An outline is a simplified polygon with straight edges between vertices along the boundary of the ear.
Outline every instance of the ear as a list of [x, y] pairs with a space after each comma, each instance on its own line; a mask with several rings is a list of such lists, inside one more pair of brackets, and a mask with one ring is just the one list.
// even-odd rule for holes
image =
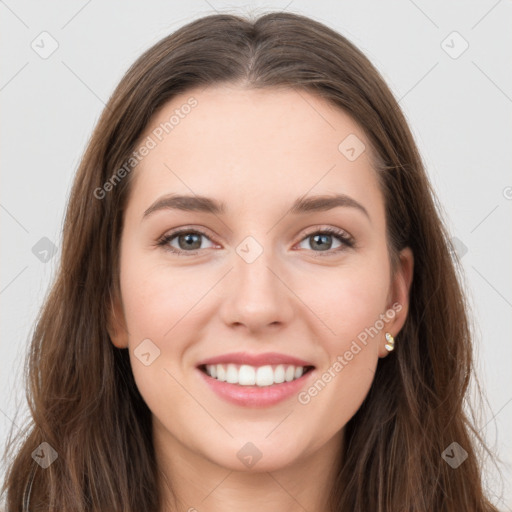
[[118, 348], [128, 348], [128, 334], [123, 308], [121, 302], [118, 297], [111, 297], [111, 301], [109, 310], [107, 326], [107, 330], [112, 343]]
[[391, 287], [388, 299], [387, 311], [395, 312], [392, 319], [386, 323], [382, 333], [382, 339], [379, 345], [379, 357], [386, 357], [389, 353], [385, 348], [386, 341], [384, 336], [387, 331], [394, 337], [396, 337], [405, 323], [409, 310], [410, 290], [413, 278], [414, 262], [414, 258], [412, 250], [408, 246], [400, 252], [398, 266], [392, 279]]

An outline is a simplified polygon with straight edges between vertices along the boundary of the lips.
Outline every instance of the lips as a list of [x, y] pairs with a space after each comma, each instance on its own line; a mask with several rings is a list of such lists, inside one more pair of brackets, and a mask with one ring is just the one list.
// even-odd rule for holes
[[[285, 365], [251, 367], [244, 365], [237, 369], [235, 364], [231, 363], [224, 365], [220, 363], [213, 365], [206, 365], [198, 367], [196, 371], [201, 381], [212, 391], [223, 400], [242, 407], [270, 407], [296, 396], [299, 392], [316, 378], [317, 371], [311, 366], [306, 367], [290, 365], [286, 367], [286, 373], [283, 373]], [[291, 368], [293, 375], [288, 375]], [[227, 371], [223, 368], [227, 366]], [[262, 375], [258, 375], [261, 370]]]
[[217, 356], [202, 360], [197, 365], [198, 374], [203, 382], [222, 399], [237, 405], [247, 407], [268, 407], [290, 398], [299, 391], [306, 383], [311, 381], [316, 375], [315, 366], [309, 361], [285, 354], [270, 352], [258, 354], [253, 354], [246, 352], [236, 352]]
[[272, 352], [257, 354], [253, 354], [245, 352], [239, 352], [235, 353], [230, 353], [212, 357], [201, 361], [197, 364], [197, 368], [204, 367], [207, 365], [226, 364], [247, 365], [256, 367], [270, 365], [292, 365], [298, 367], [315, 367], [312, 363], [302, 359], [289, 355]]

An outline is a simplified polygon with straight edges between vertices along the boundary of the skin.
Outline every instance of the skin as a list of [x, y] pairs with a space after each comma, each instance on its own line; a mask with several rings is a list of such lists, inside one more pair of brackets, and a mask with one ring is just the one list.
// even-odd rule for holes
[[[166, 510], [231, 511], [237, 510], [324, 511], [346, 424], [358, 410], [369, 390], [379, 358], [386, 357], [384, 332], [396, 336], [406, 320], [414, 258], [409, 248], [402, 250], [399, 268], [392, 275], [386, 242], [384, 202], [372, 164], [369, 142], [361, 128], [345, 112], [308, 93], [289, 90], [251, 90], [232, 85], [192, 90], [172, 99], [154, 115], [141, 142], [193, 95], [199, 104], [136, 166], [121, 239], [121, 295], [116, 302], [109, 332], [115, 347], [129, 349], [135, 381], [153, 416], [155, 446]], [[315, 364], [315, 374], [305, 385], [306, 390], [346, 352], [360, 333], [374, 324], [396, 302], [402, 307], [381, 329], [308, 404], [300, 404], [296, 396], [266, 408], [244, 407], [226, 402], [211, 391], [194, 369], [200, 360], [234, 351], [258, 353], [273, 351], [300, 357]], [[226, 214], [158, 210], [143, 220], [143, 213], [159, 198], [170, 193], [204, 195], [226, 203]], [[328, 194], [345, 193], [367, 208], [369, 218], [352, 206], [297, 215], [287, 213], [295, 198]], [[165, 233], [182, 226], [206, 232], [199, 249], [190, 250], [176, 237], [167, 245], [190, 252], [180, 257], [155, 244]], [[343, 242], [333, 236], [326, 241], [331, 257], [315, 246], [312, 236], [328, 226], [342, 229], [356, 240], [356, 246], [337, 250]], [[337, 149], [342, 139], [354, 133], [367, 147], [355, 161], [350, 161]], [[249, 234], [258, 242], [264, 251], [253, 263], [247, 263], [235, 250]], [[146, 367], [133, 352], [145, 338], [160, 349], [160, 355]], [[254, 444], [263, 456], [251, 469], [243, 465], [236, 454], [248, 441]], [[172, 508], [168, 482], [172, 482], [178, 505]]]

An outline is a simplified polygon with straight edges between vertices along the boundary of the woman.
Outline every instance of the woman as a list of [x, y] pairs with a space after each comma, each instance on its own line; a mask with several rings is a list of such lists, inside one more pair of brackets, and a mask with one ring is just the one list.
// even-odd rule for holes
[[308, 510], [313, 511], [495, 511], [483, 493], [478, 449], [484, 446], [462, 408], [472, 368], [471, 341], [465, 302], [449, 247], [449, 239], [409, 128], [387, 85], [366, 57], [340, 34], [304, 16], [271, 12], [252, 22], [233, 15], [212, 15], [192, 22], [149, 49], [130, 68], [107, 104], [78, 170], [66, 213], [60, 271], [37, 324], [28, 359], [30, 404], [33, 420], [11, 461], [5, 485], [7, 510], [126, 511]]

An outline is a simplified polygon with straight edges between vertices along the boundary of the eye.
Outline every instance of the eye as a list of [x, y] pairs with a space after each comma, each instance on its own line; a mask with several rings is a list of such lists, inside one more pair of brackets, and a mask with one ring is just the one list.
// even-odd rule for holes
[[[327, 254], [318, 254], [321, 256], [329, 256], [339, 252], [347, 247], [354, 247], [355, 243], [354, 239], [344, 231], [340, 229], [330, 227], [317, 231], [315, 231], [307, 235], [301, 242], [301, 244], [309, 241], [309, 245], [314, 252], [325, 253]], [[339, 245], [333, 249], [333, 245], [332, 238], [339, 240]]]
[[[196, 254], [198, 250], [205, 248], [201, 246], [202, 238], [210, 239], [206, 234], [197, 230], [183, 229], [164, 235], [157, 243], [158, 246], [163, 246], [165, 249], [182, 256], [185, 253]], [[172, 243], [177, 243], [178, 247]]]
[[[301, 244], [311, 240], [310, 247], [314, 252], [327, 254], [319, 254], [319, 256], [328, 256], [339, 252], [347, 247], [354, 247], [355, 243], [354, 239], [344, 231], [340, 229], [330, 227], [321, 230], [313, 231], [301, 240]], [[206, 234], [199, 230], [187, 229], [182, 229], [164, 235], [156, 244], [167, 250], [180, 256], [185, 255], [196, 255], [198, 251], [208, 247], [202, 247], [202, 237], [210, 241], [210, 248], [215, 245]], [[339, 245], [333, 249], [332, 244], [333, 237], [339, 241]]]

